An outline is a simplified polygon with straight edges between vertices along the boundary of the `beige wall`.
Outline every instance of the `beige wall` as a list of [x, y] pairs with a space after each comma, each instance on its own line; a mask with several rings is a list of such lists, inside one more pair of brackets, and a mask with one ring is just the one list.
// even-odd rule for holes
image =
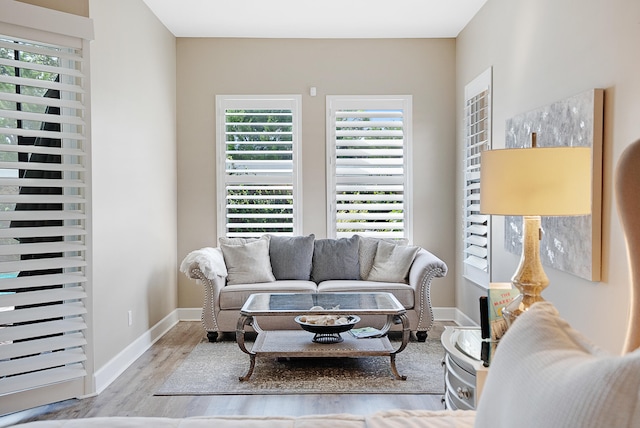
[[[605, 110], [603, 186], [602, 282], [590, 282], [547, 267], [550, 285], [543, 295], [556, 306], [572, 325], [600, 345], [613, 351], [621, 350], [628, 316], [629, 278], [623, 234], [618, 220], [613, 193], [613, 171], [620, 154], [628, 144], [640, 137], [640, 79], [638, 75], [640, 56], [638, 45], [640, 38], [640, 3], [636, 0], [588, 0], [577, 2], [550, 0], [489, 0], [480, 12], [457, 38], [457, 105], [462, 106], [464, 85], [488, 67], [493, 65], [493, 136], [494, 148], [504, 147], [505, 119], [592, 88], [605, 88]], [[505, 252], [503, 245], [503, 222], [501, 217], [494, 217], [493, 254], [493, 281], [508, 281], [516, 268], [518, 257]], [[458, 308], [477, 318], [477, 298], [483, 291], [459, 277], [456, 286]], [[461, 107], [458, 107], [458, 160], [462, 155]], [[459, 173], [458, 195], [460, 199], [461, 177]], [[457, 256], [457, 265], [461, 266], [461, 257]]]
[[[303, 234], [313, 233], [320, 238], [326, 237], [325, 114], [325, 95], [413, 94], [413, 147], [414, 193], [414, 243], [430, 249], [453, 268], [447, 278], [435, 281], [433, 288], [433, 305], [453, 307], [455, 267], [455, 141], [455, 41], [451, 39], [363, 40], [339, 40], [197, 39], [181, 39], [177, 43], [178, 73], [178, 259], [197, 248], [216, 245], [215, 156], [215, 95], [220, 94], [302, 94]], [[202, 307], [202, 290], [194, 282], [181, 275], [179, 279], [179, 307]], [[308, 96], [311, 85], [317, 87], [317, 97]]]
[[[98, 369], [177, 308], [177, 282], [176, 253], [177, 243], [175, 107], [175, 39], [140, 0], [90, 0], [90, 14], [95, 26], [95, 38], [91, 46], [92, 102], [93, 240], [93, 311], [95, 346], [95, 365]], [[128, 310], [133, 310], [133, 326], [128, 326]]]

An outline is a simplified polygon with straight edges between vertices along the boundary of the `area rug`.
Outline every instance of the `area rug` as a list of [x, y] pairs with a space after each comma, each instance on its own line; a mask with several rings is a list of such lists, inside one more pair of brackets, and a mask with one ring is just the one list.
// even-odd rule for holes
[[[396, 358], [396, 364], [399, 374], [408, 376], [406, 380], [396, 380], [390, 371], [390, 357], [334, 358], [293, 358], [287, 359], [257, 358], [254, 372], [248, 381], [239, 381], [239, 376], [245, 375], [249, 367], [249, 356], [241, 351], [235, 341], [209, 342], [204, 339], [169, 377], [154, 395], [182, 395], [321, 394], [325, 393], [340, 394], [358, 393], [405, 394], [442, 394], [444, 390], [444, 376], [442, 362], [444, 351], [439, 339], [429, 339], [425, 342], [412, 341]], [[400, 342], [392, 342], [396, 347]]]

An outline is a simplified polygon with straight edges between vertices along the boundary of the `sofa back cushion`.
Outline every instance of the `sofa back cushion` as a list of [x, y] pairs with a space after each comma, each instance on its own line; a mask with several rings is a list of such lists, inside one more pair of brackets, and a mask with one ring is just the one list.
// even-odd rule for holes
[[595, 346], [561, 318], [551, 303], [541, 302], [535, 304], [526, 312], [519, 316], [500, 341], [489, 369], [486, 382], [479, 401], [475, 428], [503, 426], [536, 427], [572, 427], [589, 428], [612, 427], [640, 427], [640, 350], [622, 356], [612, 355]]
[[269, 247], [269, 252], [273, 274], [277, 280], [310, 280], [311, 273], [315, 236], [312, 234], [307, 236], [271, 236]]
[[319, 239], [314, 242], [312, 277], [313, 281], [319, 283], [326, 280], [335, 280], [339, 279], [354, 280], [360, 279], [360, 272], [358, 250], [359, 252], [359, 237], [356, 235], [350, 238], [330, 239]]
[[266, 235], [259, 239], [251, 241], [245, 241], [223, 238], [219, 239], [221, 248], [228, 273], [227, 280], [227, 285], [258, 283], [276, 281], [272, 271], [269, 253], [269, 248], [270, 236]]

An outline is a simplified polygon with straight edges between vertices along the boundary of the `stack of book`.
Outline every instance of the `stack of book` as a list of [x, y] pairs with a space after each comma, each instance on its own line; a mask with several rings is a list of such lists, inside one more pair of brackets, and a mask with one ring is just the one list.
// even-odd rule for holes
[[482, 337], [484, 339], [491, 339], [491, 341], [498, 341], [504, 334], [507, 330], [508, 326], [502, 315], [502, 309], [516, 297], [520, 294], [519, 290], [513, 287], [511, 283], [491, 283], [486, 296], [480, 297], [480, 310]]

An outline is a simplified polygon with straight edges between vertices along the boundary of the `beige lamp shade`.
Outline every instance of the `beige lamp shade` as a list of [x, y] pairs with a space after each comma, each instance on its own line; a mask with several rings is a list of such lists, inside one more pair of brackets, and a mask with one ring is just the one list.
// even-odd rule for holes
[[533, 148], [488, 150], [481, 153], [481, 166], [480, 211], [485, 214], [501, 215], [550, 216], [586, 215], [591, 213], [591, 185], [592, 181], [591, 150], [586, 147], [537, 147]]

